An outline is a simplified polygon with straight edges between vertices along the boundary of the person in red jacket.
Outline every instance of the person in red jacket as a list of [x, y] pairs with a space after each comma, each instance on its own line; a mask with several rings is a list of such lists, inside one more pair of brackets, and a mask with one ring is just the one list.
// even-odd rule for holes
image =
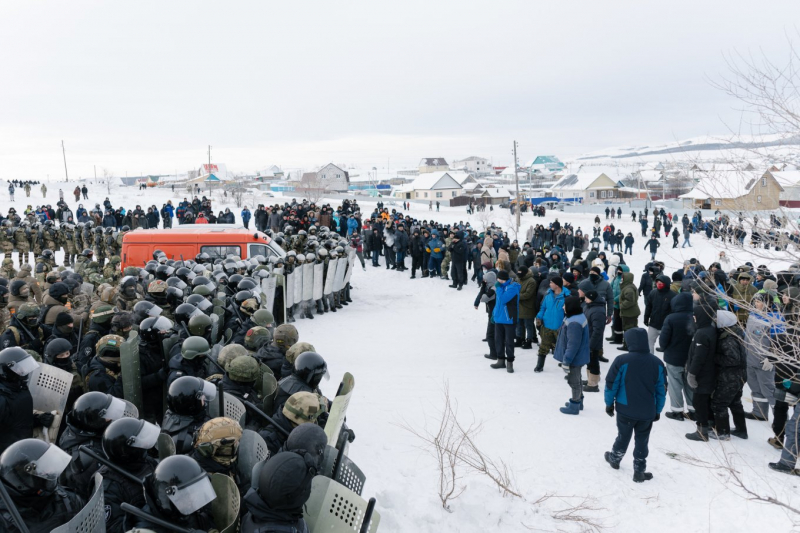
[[208, 221], [205, 216], [203, 212], [199, 213], [195, 221], [195, 224], [208, 224]]

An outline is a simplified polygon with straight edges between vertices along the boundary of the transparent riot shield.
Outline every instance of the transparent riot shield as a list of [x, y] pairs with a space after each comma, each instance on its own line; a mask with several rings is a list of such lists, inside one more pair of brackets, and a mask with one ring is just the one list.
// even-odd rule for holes
[[302, 297], [302, 301], [309, 301], [313, 299], [314, 285], [314, 263], [307, 263], [303, 265], [303, 278]]
[[97, 473], [93, 476], [94, 488], [92, 495], [86, 505], [80, 510], [75, 515], [70, 521], [65, 524], [53, 529], [51, 533], [106, 533], [106, 518], [105, 511], [104, 494], [102, 486], [102, 476]]
[[338, 262], [335, 260], [328, 260], [327, 271], [325, 278], [323, 290], [323, 294], [327, 296], [333, 292], [333, 288], [336, 271], [336, 267]]
[[337, 443], [346, 414], [350, 399], [355, 385], [354, 378], [351, 373], [345, 373], [342, 381], [340, 390], [337, 396], [333, 400], [329, 416], [324, 429], [330, 443]]
[[120, 347], [120, 365], [123, 382], [123, 390], [124, 398], [135, 406], [141, 413], [143, 409], [140, 366], [139, 349], [139, 340], [137, 331], [131, 331], [128, 338]]
[[323, 294], [324, 281], [323, 277], [324, 273], [324, 263], [321, 263], [313, 265], [314, 272], [313, 277], [313, 291], [312, 298], [316, 301], [321, 299]]
[[294, 273], [293, 301], [295, 305], [303, 301], [303, 287], [304, 283], [303, 270], [302, 266], [295, 267]]
[[220, 316], [216, 314], [212, 313], [211, 318], [212, 323], [211, 330], [211, 343], [212, 345], [217, 343], [219, 339], [221, 326], [220, 323]]
[[159, 461], [176, 454], [176, 450], [175, 445], [173, 440], [170, 435], [165, 433], [161, 433], [158, 438], [157, 443], [157, 449], [158, 453]]
[[349, 283], [351, 277], [353, 272], [356, 259], [356, 252], [352, 248], [347, 258], [347, 271], [345, 275], [343, 286]]
[[263, 438], [257, 433], [251, 430], [245, 429], [240, 440], [236, 466], [239, 474], [240, 484], [245, 485], [249, 485], [251, 479], [253, 467], [259, 462], [269, 458], [269, 451]]
[[28, 381], [28, 387], [33, 400], [33, 410], [44, 413], [53, 413], [55, 417], [53, 423], [48, 428], [34, 429], [34, 436], [49, 443], [55, 441], [61, 424], [73, 379], [73, 374], [48, 364], [40, 363], [40, 367], [32, 373]]
[[285, 276], [285, 295], [284, 300], [286, 309], [290, 308], [295, 304], [294, 295], [294, 284], [295, 272], [293, 271]]
[[275, 319], [275, 326], [280, 325], [286, 322], [286, 278], [281, 274], [276, 274], [276, 283], [275, 300], [273, 306], [273, 315]]
[[220, 533], [234, 533], [238, 528], [239, 515], [241, 502], [238, 489], [233, 479], [229, 476], [221, 474], [211, 474], [210, 479], [217, 497], [211, 503], [211, 513], [216, 527]]
[[278, 387], [278, 383], [274, 375], [271, 372], [262, 374], [262, 377], [260, 391], [258, 391], [262, 398], [262, 410], [266, 413], [274, 413], [274, 401]]
[[[304, 507], [304, 518], [310, 531], [314, 533], [323, 531], [329, 533], [351, 533], [355, 531], [361, 531], [362, 524], [365, 518], [368, 504], [363, 498], [346, 487], [325, 476], [318, 475], [313, 478], [311, 493]], [[367, 531], [373, 533], [377, 531], [380, 521], [380, 516], [377, 511], [373, 511]]]
[[340, 258], [335, 262], [337, 263], [335, 275], [332, 288], [334, 293], [342, 289], [344, 285], [344, 279], [347, 269], [347, 258]]
[[275, 277], [271, 276], [265, 279], [262, 279], [261, 284], [261, 289], [264, 295], [265, 295], [263, 307], [275, 315], [274, 307], [275, 299], [275, 294], [277, 286], [277, 281]]

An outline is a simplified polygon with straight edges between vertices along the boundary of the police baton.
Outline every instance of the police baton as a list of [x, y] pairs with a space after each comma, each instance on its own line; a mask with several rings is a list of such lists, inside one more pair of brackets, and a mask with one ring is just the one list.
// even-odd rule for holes
[[[224, 391], [224, 387], [221, 378], [217, 385], [218, 389], [219, 405], [219, 412], [220, 412], [219, 416], [225, 417], [225, 410]], [[224, 375], [224, 369], [223, 372]]]
[[369, 499], [360, 530], [360, 533], [368, 533], [371, 520], [374, 510], [376, 502], [376, 499], [373, 497]]
[[244, 400], [240, 400], [245, 406], [266, 420], [278, 429], [281, 433], [287, 437], [289, 436], [289, 432], [287, 431], [281, 426], [276, 423], [274, 419], [265, 413], [254, 404], [251, 402]]
[[193, 533], [192, 530], [178, 526], [156, 517], [151, 514], [141, 510], [127, 503], [121, 503], [120, 508], [126, 513], [131, 514], [162, 528], [179, 533]]
[[79, 448], [80, 452], [85, 454], [100, 463], [129, 480], [137, 484], [143, 484], [144, 480], [135, 476], [129, 472], [126, 471], [106, 458], [101, 456], [85, 445], [81, 445]]
[[29, 530], [22, 519], [17, 508], [7, 490], [4, 483], [0, 480], [0, 497], [9, 511], [15, 523], [22, 533], [29, 533]]

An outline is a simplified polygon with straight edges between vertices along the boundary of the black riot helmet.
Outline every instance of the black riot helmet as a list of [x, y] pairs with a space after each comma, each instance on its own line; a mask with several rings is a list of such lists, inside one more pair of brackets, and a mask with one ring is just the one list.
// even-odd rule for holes
[[197, 275], [184, 265], [183, 267], [178, 268], [174, 275], [188, 285]]
[[183, 303], [183, 291], [176, 287], [168, 287], [166, 293], [166, 303], [174, 309]]
[[29, 438], [15, 442], [0, 455], [0, 477], [4, 484], [12, 488], [23, 496], [31, 497], [36, 496], [48, 496], [56, 490], [58, 483], [58, 478], [71, 462], [71, 456], [57, 446], [38, 439]]
[[186, 299], [186, 303], [192, 304], [205, 314], [210, 316], [213, 311], [213, 304], [200, 294], [192, 294]]
[[0, 373], [4, 381], [14, 383], [19, 383], [26, 382], [30, 374], [40, 366], [36, 360], [25, 350], [19, 347], [9, 347], [0, 351]]
[[189, 320], [193, 315], [197, 313], [202, 313], [194, 305], [187, 303], [183, 303], [173, 310], [173, 315], [177, 324], [187, 325]]
[[184, 455], [175, 455], [166, 458], [157, 466], [152, 476], [148, 478], [147, 489], [160, 513], [168, 517], [175, 518], [182, 516], [188, 516], [210, 503], [216, 498], [216, 494], [206, 471], [202, 469], [195, 459]]
[[161, 255], [162, 256], [166, 254], [161, 250], [159, 249], [155, 249], [152, 254], [153, 261], [157, 261]]
[[231, 260], [226, 260], [222, 266], [224, 272], [229, 276], [236, 274], [237, 270], [237, 266], [235, 261]]
[[132, 276], [124, 276], [120, 282], [120, 291], [125, 297], [130, 298], [136, 298], [136, 289], [138, 281], [136, 277]]
[[102, 444], [103, 451], [109, 459], [118, 466], [124, 467], [130, 463], [143, 463], [148, 451], [156, 445], [160, 430], [158, 426], [143, 420], [126, 417], [112, 422], [103, 433]]
[[169, 409], [176, 414], [186, 416], [194, 416], [202, 412], [207, 404], [215, 399], [217, 391], [215, 386], [209, 382], [193, 376], [182, 376], [174, 381], [168, 389], [167, 402]]
[[237, 285], [237, 291], [252, 290], [258, 286], [255, 281], [249, 278], [245, 278], [240, 281]]
[[174, 273], [174, 268], [165, 264], [157, 266], [155, 273], [155, 278], [160, 280], [165, 281]]
[[148, 342], [161, 342], [165, 336], [167, 336], [172, 329], [174, 323], [165, 317], [157, 316], [159, 317], [149, 317], [143, 320], [139, 326], [139, 336], [144, 340]]
[[76, 400], [72, 410], [68, 416], [68, 422], [81, 430], [99, 435], [112, 421], [123, 418], [126, 405], [123, 400], [98, 391], [92, 391], [82, 395]]
[[192, 287], [196, 287], [202, 285], [207, 285], [211, 282], [210, 281], [206, 276], [196, 276], [192, 281]]
[[243, 290], [238, 292], [234, 295], [233, 300], [237, 308], [241, 307], [244, 302], [249, 299], [254, 299], [255, 297], [254, 293], [249, 290]]
[[244, 277], [240, 274], [233, 274], [228, 277], [228, 288], [232, 291], [237, 291], [238, 284]]
[[326, 362], [321, 355], [315, 352], [304, 352], [299, 355], [295, 361], [293, 374], [313, 389], [317, 388], [323, 377], [328, 377]]
[[200, 252], [202, 253], [197, 254], [195, 258], [195, 261], [200, 264], [212, 263], [212, 259], [209, 254], [205, 252]]
[[169, 277], [166, 281], [168, 287], [173, 287], [178, 289], [184, 292], [188, 287], [187, 283], [177, 277]]
[[159, 317], [163, 309], [152, 302], [144, 300], [137, 303], [133, 308], [134, 322], [136, 323], [140, 323], [148, 317]]
[[159, 264], [155, 261], [149, 261], [144, 268], [144, 269], [150, 276], [154, 276], [156, 275]]

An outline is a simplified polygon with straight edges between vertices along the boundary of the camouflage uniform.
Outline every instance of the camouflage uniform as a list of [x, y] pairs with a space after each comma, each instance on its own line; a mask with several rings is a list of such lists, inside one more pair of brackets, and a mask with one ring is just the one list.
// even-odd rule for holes
[[29, 238], [30, 231], [27, 227], [19, 226], [14, 232], [14, 240], [19, 256], [19, 264], [29, 263], [30, 241], [30, 236]]
[[110, 283], [114, 285], [118, 283], [122, 276], [120, 267], [121, 259], [118, 255], [115, 255], [110, 258], [110, 262], [104, 267], [103, 272], [103, 277]]
[[442, 277], [448, 279], [449, 266], [451, 261], [450, 247], [452, 242], [452, 237], [448, 236], [445, 240], [445, 247], [446, 253], [441, 265]]
[[94, 250], [94, 236], [92, 227], [85, 225], [81, 233], [81, 236], [83, 247], [81, 250], [86, 249]]
[[138, 294], [134, 298], [129, 298], [125, 296], [120, 292], [117, 297], [116, 303], [116, 307], [120, 310], [127, 311], [132, 311], [135, 305], [145, 299]]
[[48, 273], [49, 273], [53, 270], [49, 261], [43, 257], [39, 256], [36, 260], [35, 267], [35, 278], [40, 284], [44, 285]]
[[9, 280], [11, 280], [17, 276], [17, 272], [14, 268], [13, 263], [13, 259], [9, 256], [4, 259], [0, 268], [0, 277], [3, 277]]
[[73, 233], [74, 238], [75, 254], [80, 254], [85, 248], [83, 241], [83, 225], [78, 225], [75, 229]]
[[105, 239], [103, 233], [102, 228], [99, 227], [94, 229], [93, 242], [94, 246], [93, 248], [95, 260], [101, 270], [105, 263], [106, 252]]
[[4, 305], [0, 310], [0, 330], [5, 331], [8, 327], [10, 323], [11, 315], [7, 307]]
[[75, 233], [74, 228], [70, 225], [68, 225], [63, 227], [61, 231], [59, 231], [59, 236], [61, 241], [61, 245], [64, 249], [65, 255], [65, 259], [64, 261], [65, 265], [74, 265], [75, 263], [76, 248], [75, 241]]
[[42, 288], [36, 279], [31, 276], [31, 265], [29, 264], [22, 265], [15, 279], [19, 279], [23, 281], [28, 285], [37, 305], [42, 305], [43, 297]]
[[76, 273], [83, 275], [86, 267], [88, 263], [88, 259], [84, 256], [78, 255], [74, 264], [74, 269]]
[[33, 226], [30, 234], [31, 240], [31, 247], [34, 256], [34, 260], [39, 257], [44, 249], [44, 237], [42, 231], [42, 229], [39, 224]]
[[14, 248], [13, 240], [14, 238], [14, 230], [10, 225], [3, 225], [3, 227], [0, 227], [0, 249], [4, 254], [4, 258], [10, 259]]
[[[111, 231], [106, 231], [104, 238], [107, 256], [116, 256], [120, 255], [121, 251], [121, 235], [116, 235]], [[111, 230], [109, 227], [108, 230]]]
[[46, 225], [42, 232], [43, 233], [45, 248], [49, 249], [54, 252], [60, 251], [60, 242], [59, 233], [57, 229], [51, 225]]

